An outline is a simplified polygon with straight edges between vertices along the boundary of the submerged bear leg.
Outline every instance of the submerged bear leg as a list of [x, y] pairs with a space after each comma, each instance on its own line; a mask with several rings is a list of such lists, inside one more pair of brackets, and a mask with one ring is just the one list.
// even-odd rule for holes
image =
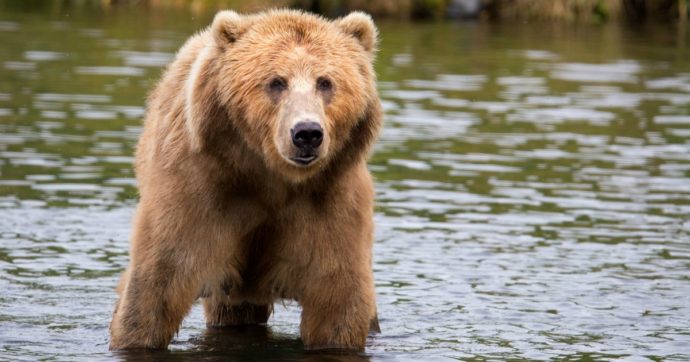
[[111, 338], [110, 349], [165, 349], [176, 332], [195, 299], [198, 289], [197, 284], [191, 276], [184, 271], [170, 266], [162, 267], [160, 263], [155, 267], [150, 267], [151, 263], [147, 265], [132, 265], [123, 284], [123, 289], [110, 326]]
[[165, 230], [169, 232], [152, 232], [152, 224], [148, 221], [154, 217], [144, 207], [137, 212], [132, 240], [131, 262], [119, 285], [119, 298], [110, 327], [111, 340], [109, 349], [165, 349], [178, 329], [180, 324], [198, 295], [200, 282], [214, 263], [205, 254], [189, 252], [191, 246], [184, 243], [180, 233], [170, 227], [162, 227], [156, 230]]
[[306, 349], [336, 349], [363, 350], [369, 330], [378, 328], [377, 320], [373, 322], [375, 318], [375, 302], [373, 281], [370, 276], [365, 275], [358, 277], [345, 271], [340, 275], [322, 278], [311, 283], [303, 297], [300, 301], [303, 307], [301, 327], [301, 335]]
[[212, 328], [257, 324], [263, 324], [267, 322], [271, 314], [273, 309], [272, 305], [260, 305], [244, 302], [240, 304], [232, 304], [230, 300], [226, 297], [220, 297], [212, 296], [203, 300], [205, 314], [207, 327]]

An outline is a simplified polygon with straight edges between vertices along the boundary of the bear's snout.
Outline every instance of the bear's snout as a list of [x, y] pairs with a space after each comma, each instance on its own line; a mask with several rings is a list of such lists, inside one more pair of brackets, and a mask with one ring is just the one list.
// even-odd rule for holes
[[291, 159], [300, 165], [307, 165], [316, 159], [319, 156], [317, 150], [323, 141], [323, 129], [319, 123], [311, 121], [302, 121], [298, 123], [290, 130], [292, 142], [299, 154]]
[[323, 140], [323, 129], [318, 123], [311, 121], [307, 122], [299, 122], [291, 131], [292, 141], [295, 146], [300, 149], [311, 148], [315, 149], [319, 147]]

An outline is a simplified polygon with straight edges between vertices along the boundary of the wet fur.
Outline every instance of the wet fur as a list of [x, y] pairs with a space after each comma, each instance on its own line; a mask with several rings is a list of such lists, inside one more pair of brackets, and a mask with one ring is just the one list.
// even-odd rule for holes
[[[279, 10], [245, 17], [228, 11], [218, 15], [210, 28], [191, 38], [182, 48], [149, 99], [147, 118], [136, 152], [136, 170], [140, 194], [131, 237], [130, 263], [118, 287], [119, 298], [110, 328], [112, 349], [166, 348], [195, 299], [202, 297], [208, 326], [215, 327], [266, 322], [277, 299], [295, 299], [302, 305], [301, 337], [307, 349], [332, 348], [363, 350], [368, 330], [378, 328], [371, 263], [374, 191], [365, 161], [381, 125], [381, 112], [372, 64], [377, 34], [369, 16], [359, 13], [331, 22], [306, 13]], [[271, 136], [277, 108], [255, 88], [243, 88], [252, 78], [265, 76], [236, 70], [240, 68], [260, 70], [268, 55], [262, 53], [239, 61], [224, 57], [251, 31], [274, 32], [273, 37], [292, 37], [287, 47], [305, 43], [314, 53], [331, 42], [344, 67], [326, 69], [340, 79], [351, 79], [340, 85], [332, 103], [325, 106], [326, 131], [332, 142], [320, 164], [304, 170], [281, 161]]]

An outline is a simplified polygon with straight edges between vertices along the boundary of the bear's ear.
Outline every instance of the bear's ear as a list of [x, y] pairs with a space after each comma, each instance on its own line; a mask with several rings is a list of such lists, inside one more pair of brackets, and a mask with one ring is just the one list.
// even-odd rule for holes
[[224, 46], [230, 43], [234, 43], [240, 36], [248, 30], [250, 23], [250, 19], [230, 10], [218, 12], [215, 16], [211, 28], [215, 42], [220, 46]]
[[368, 53], [373, 54], [376, 50], [376, 46], [378, 41], [377, 36], [378, 33], [371, 16], [363, 12], [355, 11], [340, 19], [336, 20], [336, 24], [340, 30], [356, 39]]

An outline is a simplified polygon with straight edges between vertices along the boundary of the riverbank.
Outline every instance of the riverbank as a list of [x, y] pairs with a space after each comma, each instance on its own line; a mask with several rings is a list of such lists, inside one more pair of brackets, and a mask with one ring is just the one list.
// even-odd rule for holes
[[243, 12], [252, 12], [274, 7], [289, 7], [302, 9], [332, 17], [336, 17], [354, 10], [364, 10], [378, 19], [389, 19], [405, 21], [411, 20], [476, 19], [484, 21], [504, 22], [515, 21], [537, 21], [599, 23], [613, 21], [620, 21], [637, 23], [650, 21], [663, 22], [686, 22], [688, 17], [688, 6], [690, 0], [67, 0], [50, 2], [40, 1], [0, 1], [0, 9], [37, 8], [58, 11], [71, 8], [99, 7], [105, 10], [111, 10], [124, 7], [138, 7], [155, 10], [171, 8], [188, 11], [194, 14], [200, 14], [219, 9], [231, 8]]
[[233, 8], [246, 11], [254, 11], [270, 7], [291, 7], [303, 9], [329, 16], [338, 16], [353, 10], [363, 10], [378, 18], [385, 18], [403, 20], [477, 19], [496, 21], [509, 21], [513, 20], [526, 21], [601, 22], [618, 20], [635, 22], [650, 21], [686, 21], [688, 16], [688, 4], [690, 0], [175, 0], [171, 1], [159, 0], [100, 0], [101, 4], [106, 7], [137, 4], [152, 7], [187, 7], [194, 11], [202, 11], [209, 8]]

